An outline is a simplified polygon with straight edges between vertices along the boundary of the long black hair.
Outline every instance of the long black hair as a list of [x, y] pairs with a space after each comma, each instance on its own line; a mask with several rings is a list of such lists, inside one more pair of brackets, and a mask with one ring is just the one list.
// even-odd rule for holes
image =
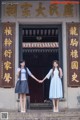
[[[19, 67], [21, 68], [21, 63], [25, 62], [25, 60], [21, 60], [20, 63]], [[26, 68], [26, 65], [23, 67]]]
[[[57, 70], [58, 68], [59, 74], [59, 78], [60, 76], [60, 72], [59, 67], [60, 69], [59, 65], [59, 61], [58, 60], [54, 60], [52, 63], [53, 65], [55, 61], [58, 65]], [[52, 70], [53, 68], [53, 76], [54, 74], [55, 67], [53, 66]]]

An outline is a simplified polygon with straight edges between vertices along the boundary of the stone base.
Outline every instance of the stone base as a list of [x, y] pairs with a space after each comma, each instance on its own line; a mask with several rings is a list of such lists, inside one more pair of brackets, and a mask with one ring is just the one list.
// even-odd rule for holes
[[[76, 109], [78, 110], [59, 110], [61, 111], [57, 113], [53, 113], [52, 110], [29, 110], [25, 113], [21, 113], [16, 111], [8, 111], [8, 120], [80, 120], [80, 109]], [[0, 117], [1, 117], [1, 114], [0, 112]], [[2, 112], [1, 109], [0, 111], [1, 112]], [[3, 110], [4, 113], [5, 110]]]

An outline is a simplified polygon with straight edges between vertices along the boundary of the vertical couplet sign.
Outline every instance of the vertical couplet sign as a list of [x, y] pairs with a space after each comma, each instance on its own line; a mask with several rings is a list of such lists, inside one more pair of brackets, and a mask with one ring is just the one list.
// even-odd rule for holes
[[76, 87], [80, 86], [80, 49], [79, 51], [80, 47], [80, 23], [67, 23], [67, 51], [68, 55], [67, 53], [67, 59], [68, 59], [67, 63], [68, 67], [67, 65], [68, 77], [68, 86], [71, 87]]
[[2, 23], [2, 61], [3, 67], [2, 71], [3, 69], [2, 74], [2, 87], [14, 87], [15, 79], [14, 80], [15, 76], [14, 73], [15, 73], [14, 69], [15, 71], [15, 53], [14, 55], [15, 51], [15, 23], [11, 23], [7, 22], [8, 23]]

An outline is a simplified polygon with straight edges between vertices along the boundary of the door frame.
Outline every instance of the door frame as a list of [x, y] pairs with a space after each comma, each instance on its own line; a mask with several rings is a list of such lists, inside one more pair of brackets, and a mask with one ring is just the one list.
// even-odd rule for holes
[[[59, 33], [58, 37], [59, 41], [59, 60], [60, 66], [63, 70], [63, 44], [62, 40], [63, 42], [62, 37], [62, 24], [61, 23], [59, 24], [42, 24], [44, 23], [40, 24], [26, 24], [28, 23], [24, 24], [20, 23], [19, 26], [19, 60], [24, 59], [23, 58], [23, 57], [21, 53], [22, 53], [22, 29], [25, 28], [30, 28], [34, 26], [37, 28], [38, 27], [46, 26], [44, 27], [47, 28], [47, 27], [54, 28], [58, 28]], [[64, 86], [63, 77], [62, 79], [63, 93], [63, 99], [64, 97]], [[20, 62], [21, 61], [19, 61], [19, 62]]]

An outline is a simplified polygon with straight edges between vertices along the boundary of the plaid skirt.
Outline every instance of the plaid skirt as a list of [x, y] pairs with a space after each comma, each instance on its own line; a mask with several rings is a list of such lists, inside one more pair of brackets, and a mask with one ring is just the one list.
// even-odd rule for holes
[[26, 80], [20, 81], [22, 80], [18, 80], [16, 84], [15, 91], [15, 93], [24, 94], [29, 94], [29, 92], [28, 81]]

